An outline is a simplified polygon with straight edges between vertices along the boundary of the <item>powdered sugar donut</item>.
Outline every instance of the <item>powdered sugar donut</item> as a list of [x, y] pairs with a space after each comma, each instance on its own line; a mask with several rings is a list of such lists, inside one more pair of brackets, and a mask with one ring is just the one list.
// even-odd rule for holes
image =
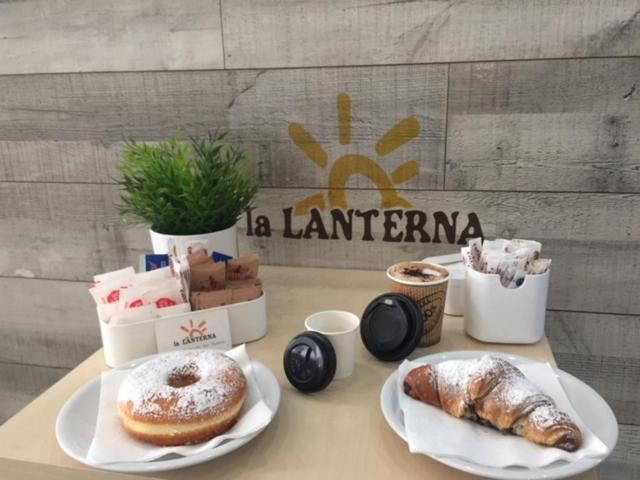
[[223, 433], [234, 425], [246, 398], [246, 379], [239, 365], [227, 355], [210, 350], [184, 350], [159, 356], [135, 368], [126, 378], [120, 387], [117, 401], [118, 413], [124, 427], [134, 437], [153, 444], [164, 446], [200, 443]]

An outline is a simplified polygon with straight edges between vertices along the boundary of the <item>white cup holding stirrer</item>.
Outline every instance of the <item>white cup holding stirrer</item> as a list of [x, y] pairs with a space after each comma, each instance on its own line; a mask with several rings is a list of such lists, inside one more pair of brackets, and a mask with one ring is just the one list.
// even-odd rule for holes
[[319, 332], [327, 337], [335, 350], [336, 358], [336, 370], [334, 378], [338, 379], [350, 376], [354, 370], [356, 338], [359, 327], [360, 321], [359, 317], [352, 313], [344, 311], [333, 310], [317, 312], [309, 316], [305, 321], [305, 328], [309, 331]]

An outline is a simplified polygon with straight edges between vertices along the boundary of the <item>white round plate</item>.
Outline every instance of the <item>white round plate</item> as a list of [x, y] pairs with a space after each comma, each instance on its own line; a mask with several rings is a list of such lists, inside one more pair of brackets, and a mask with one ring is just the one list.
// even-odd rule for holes
[[[237, 449], [244, 445], [261, 433], [264, 429], [242, 438], [230, 440], [212, 449], [190, 456], [169, 455], [153, 461], [145, 462], [119, 462], [107, 464], [92, 464], [85, 460], [94, 434], [99, 402], [101, 381], [100, 375], [83, 386], [65, 403], [58, 416], [56, 423], [56, 435], [58, 443], [65, 453], [76, 460], [91, 467], [119, 472], [140, 473], [173, 470], [196, 465], [224, 455]], [[254, 376], [266, 404], [273, 412], [275, 417], [280, 401], [280, 388], [276, 378], [270, 369], [260, 362], [252, 360]], [[132, 368], [156, 356], [152, 355], [122, 365], [117, 369]]]
[[[560, 382], [573, 406], [584, 422], [612, 452], [617, 442], [618, 426], [614, 413], [601, 396], [590, 387], [575, 377], [561, 370], [554, 368]], [[434, 459], [453, 468], [473, 474], [496, 479], [518, 480], [523, 479], [556, 479], [579, 474], [594, 467], [604, 459], [582, 459], [572, 463], [556, 462], [543, 468], [532, 468], [516, 467], [498, 468], [485, 466], [461, 459], [429, 455]], [[386, 380], [381, 393], [381, 407], [386, 420], [394, 431], [405, 441], [407, 440], [402, 413], [399, 408], [396, 390], [397, 370]], [[472, 351], [453, 351], [424, 356], [413, 360], [422, 363], [439, 363], [446, 360], [478, 358], [486, 354], [503, 358], [515, 364], [533, 363], [538, 361], [526, 357], [494, 352]]]

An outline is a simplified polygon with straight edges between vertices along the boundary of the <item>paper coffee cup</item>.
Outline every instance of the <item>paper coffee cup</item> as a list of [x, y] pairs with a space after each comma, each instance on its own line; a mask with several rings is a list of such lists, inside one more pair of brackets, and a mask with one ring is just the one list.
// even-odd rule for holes
[[326, 336], [331, 343], [335, 351], [336, 357], [336, 369], [334, 378], [345, 378], [353, 373], [355, 361], [355, 351], [356, 339], [360, 321], [359, 317], [350, 312], [333, 310], [335, 311], [323, 311], [315, 313], [308, 317], [305, 321], [306, 330], [318, 332]]
[[424, 333], [418, 346], [423, 347], [433, 345], [439, 342], [441, 337], [445, 301], [450, 273], [445, 267], [434, 263], [415, 261], [397, 263], [388, 268], [386, 273], [390, 281], [390, 290], [407, 296], [413, 299], [418, 303], [424, 314]]

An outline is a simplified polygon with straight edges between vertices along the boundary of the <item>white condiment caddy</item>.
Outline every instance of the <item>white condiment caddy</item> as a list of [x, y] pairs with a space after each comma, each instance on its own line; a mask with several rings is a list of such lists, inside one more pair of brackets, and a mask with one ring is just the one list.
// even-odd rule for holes
[[480, 272], [468, 267], [466, 271], [464, 328], [469, 335], [481, 341], [500, 343], [535, 343], [543, 338], [549, 285], [550, 271], [540, 274], [528, 274], [521, 285], [515, 288], [506, 288], [501, 284], [499, 275]]
[[185, 322], [197, 325], [202, 321], [215, 317], [217, 312], [223, 309], [227, 312], [229, 324], [231, 343], [236, 345], [256, 340], [263, 337], [267, 332], [266, 296], [264, 290], [261, 296], [253, 300], [185, 313], [178, 315], [152, 319], [130, 324], [118, 325], [111, 325], [99, 319], [100, 328], [106, 365], [113, 367], [138, 358], [154, 354], [159, 352], [156, 337], [156, 326], [158, 322], [167, 321], [180, 317], [184, 317]]

